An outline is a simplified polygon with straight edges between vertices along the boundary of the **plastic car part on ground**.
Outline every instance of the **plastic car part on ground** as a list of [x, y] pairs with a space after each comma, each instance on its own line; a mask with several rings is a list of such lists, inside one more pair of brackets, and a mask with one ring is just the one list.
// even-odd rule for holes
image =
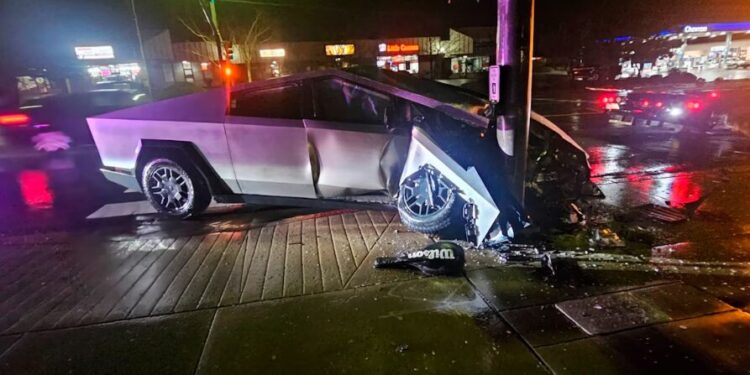
[[425, 275], [432, 276], [459, 276], [463, 274], [465, 262], [465, 256], [463, 247], [451, 242], [437, 242], [419, 250], [408, 252], [404, 252], [395, 257], [381, 257], [377, 258], [374, 264], [375, 268], [413, 268], [418, 270]]

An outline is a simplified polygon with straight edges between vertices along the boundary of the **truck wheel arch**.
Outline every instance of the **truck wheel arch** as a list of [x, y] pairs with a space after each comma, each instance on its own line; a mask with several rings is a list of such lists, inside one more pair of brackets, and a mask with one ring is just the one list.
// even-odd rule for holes
[[151, 160], [158, 157], [162, 157], [170, 155], [177, 155], [191, 161], [208, 183], [211, 194], [215, 196], [230, 195], [234, 194], [219, 176], [196, 145], [191, 142], [142, 139], [136, 162], [135, 176], [140, 182], [145, 165]]

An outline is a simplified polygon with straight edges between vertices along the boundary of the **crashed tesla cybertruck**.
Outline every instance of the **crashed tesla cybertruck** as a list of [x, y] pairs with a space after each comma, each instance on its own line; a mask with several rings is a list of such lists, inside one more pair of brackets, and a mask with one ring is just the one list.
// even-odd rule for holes
[[[109, 180], [142, 192], [159, 212], [183, 218], [199, 215], [211, 202], [336, 207], [387, 206], [397, 208], [403, 223], [412, 230], [429, 234], [461, 233], [477, 244], [510, 239], [528, 223], [528, 216], [510, 193], [505, 171], [507, 161], [498, 144], [488, 113], [491, 104], [485, 99], [458, 88], [404, 74], [375, 69], [354, 69], [311, 72], [236, 86], [229, 91], [220, 89], [138, 106], [87, 119], [103, 163], [102, 171]], [[577, 143], [544, 117], [532, 114], [528, 190], [534, 207], [546, 215], [560, 208], [564, 213], [573, 202], [598, 190], [590, 181], [587, 155]]]

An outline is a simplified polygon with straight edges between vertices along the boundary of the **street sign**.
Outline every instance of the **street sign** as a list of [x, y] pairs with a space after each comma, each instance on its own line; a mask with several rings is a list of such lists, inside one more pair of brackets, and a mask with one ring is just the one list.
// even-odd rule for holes
[[499, 65], [493, 65], [489, 67], [489, 98], [492, 103], [498, 103], [500, 100], [500, 69]]

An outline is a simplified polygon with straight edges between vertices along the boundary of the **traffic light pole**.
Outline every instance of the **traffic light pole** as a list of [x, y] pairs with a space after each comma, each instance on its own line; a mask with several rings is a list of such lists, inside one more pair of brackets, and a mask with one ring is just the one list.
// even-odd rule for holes
[[502, 150], [512, 161], [510, 166], [514, 183], [513, 192], [519, 202], [524, 203], [525, 187], [531, 106], [531, 92], [534, 22], [534, 0], [498, 0], [497, 15], [496, 63], [500, 70], [500, 82], [499, 86], [500, 98], [497, 107], [497, 139]]
[[219, 62], [220, 68], [223, 68], [223, 47], [222, 40], [219, 27], [218, 18], [216, 10], [216, 0], [210, 0], [209, 3], [211, 22], [213, 29], [217, 47], [217, 61]]

